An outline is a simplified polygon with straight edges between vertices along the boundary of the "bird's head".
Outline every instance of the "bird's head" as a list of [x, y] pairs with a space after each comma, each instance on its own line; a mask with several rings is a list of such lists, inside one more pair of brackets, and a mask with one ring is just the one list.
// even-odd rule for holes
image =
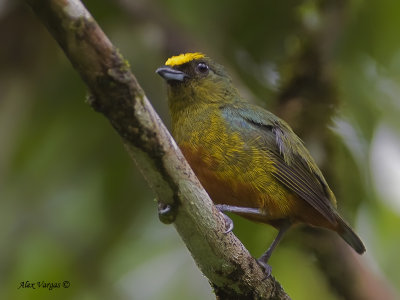
[[224, 103], [232, 101], [237, 92], [232, 84], [231, 79], [222, 66], [216, 63], [208, 57], [201, 53], [187, 53], [172, 57], [167, 60], [164, 66], [157, 69], [155, 72], [165, 79], [168, 85], [168, 97], [170, 102], [182, 102], [185, 106], [194, 103]]

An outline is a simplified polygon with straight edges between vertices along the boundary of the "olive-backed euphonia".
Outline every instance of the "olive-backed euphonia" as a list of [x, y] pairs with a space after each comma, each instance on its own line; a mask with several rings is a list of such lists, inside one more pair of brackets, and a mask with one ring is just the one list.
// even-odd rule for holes
[[298, 136], [294, 133], [287, 123], [268, 111], [245, 101], [239, 94], [223, 67], [201, 53], [187, 53], [169, 58], [156, 72], [166, 80], [168, 87], [168, 99], [172, 125], [172, 133], [182, 152], [208, 194], [221, 212], [233, 212], [252, 220], [269, 224], [278, 229], [279, 233], [269, 248], [258, 260], [269, 274], [270, 268], [267, 262], [286, 230], [296, 223], [301, 223], [326, 228], [337, 232], [359, 255], [366, 251], [360, 239], [336, 211], [336, 199], [318, 167]]

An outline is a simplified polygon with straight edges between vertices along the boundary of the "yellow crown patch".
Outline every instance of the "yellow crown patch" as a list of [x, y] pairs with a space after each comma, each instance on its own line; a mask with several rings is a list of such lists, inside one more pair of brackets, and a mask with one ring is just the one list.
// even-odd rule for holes
[[195, 52], [197, 53], [189, 53], [181, 54], [177, 56], [173, 56], [168, 59], [165, 64], [166, 65], [173, 67], [174, 66], [181, 65], [185, 63], [189, 62], [193, 60], [198, 59], [205, 57], [205, 55], [199, 52]]

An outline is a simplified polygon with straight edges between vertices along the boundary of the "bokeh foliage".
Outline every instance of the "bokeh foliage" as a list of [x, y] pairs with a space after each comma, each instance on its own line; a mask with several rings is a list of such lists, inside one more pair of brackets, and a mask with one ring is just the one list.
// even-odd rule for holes
[[[83, 1], [110, 38], [129, 62], [142, 87], [165, 122], [169, 124], [164, 85], [154, 72], [168, 56], [190, 50], [203, 51], [227, 66], [243, 95], [281, 115], [297, 130], [327, 174], [328, 180], [338, 199], [340, 209], [354, 225], [366, 244], [368, 252], [360, 261], [399, 295], [400, 275], [398, 259], [400, 218], [400, 99], [400, 41], [398, 37], [400, 2], [390, 0], [376, 1], [239, 1], [129, 0], [107, 1]], [[161, 224], [158, 220], [154, 196], [125, 151], [119, 138], [103, 117], [91, 110], [84, 100], [88, 92], [58, 46], [23, 2], [12, 0], [0, 3], [0, 299], [214, 299], [206, 279], [201, 275], [173, 227]], [[290, 232], [272, 258], [273, 273], [294, 299], [340, 299], [310, 254], [301, 247], [302, 230], [296, 229]], [[234, 217], [237, 235], [256, 257], [263, 252], [276, 232], [271, 228]], [[62, 282], [66, 280], [72, 284], [68, 289], [17, 289], [22, 281]], [[297, 75], [303, 78], [300, 85], [292, 85]], [[311, 89], [317, 79], [319, 89]], [[290, 94], [284, 92], [296, 86]]]

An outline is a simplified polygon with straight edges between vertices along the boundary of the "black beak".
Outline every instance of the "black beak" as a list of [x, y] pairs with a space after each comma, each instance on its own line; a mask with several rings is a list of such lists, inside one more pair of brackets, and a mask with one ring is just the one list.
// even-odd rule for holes
[[163, 66], [165, 67], [161, 67], [156, 70], [156, 73], [162, 77], [167, 81], [177, 81], [182, 82], [185, 78], [189, 78], [189, 76], [183, 72], [172, 68], [171, 67]]

